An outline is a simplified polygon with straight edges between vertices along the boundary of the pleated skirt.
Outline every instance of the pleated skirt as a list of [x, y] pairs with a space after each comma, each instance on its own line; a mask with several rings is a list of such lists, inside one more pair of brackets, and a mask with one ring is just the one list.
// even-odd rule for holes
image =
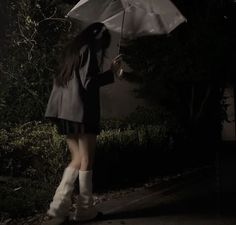
[[81, 123], [67, 120], [63, 119], [55, 118], [50, 118], [50, 121], [57, 126], [58, 133], [61, 135], [87, 134], [92, 134], [99, 135], [101, 131], [100, 129], [100, 125], [98, 124]]

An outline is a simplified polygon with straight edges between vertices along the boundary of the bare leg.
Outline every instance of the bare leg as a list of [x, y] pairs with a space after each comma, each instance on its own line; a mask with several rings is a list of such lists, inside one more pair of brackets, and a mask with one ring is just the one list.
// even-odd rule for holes
[[84, 171], [88, 170], [92, 170], [93, 166], [95, 152], [96, 144], [96, 135], [90, 134], [79, 135], [79, 148], [81, 155], [81, 163], [80, 170]]
[[93, 219], [97, 214], [98, 213], [96, 209], [93, 204], [92, 185], [93, 166], [96, 144], [96, 135], [92, 134], [85, 134], [79, 136], [79, 152], [80, 150], [81, 161], [79, 173], [79, 179], [80, 193], [75, 212], [72, 217], [72, 220], [81, 221], [85, 221]]
[[[65, 218], [69, 215], [69, 209], [71, 205], [71, 198], [74, 187], [74, 183], [77, 178], [79, 174], [79, 170], [81, 162], [81, 159], [79, 150], [78, 139], [78, 135], [70, 135], [69, 137], [68, 135], [66, 140], [71, 153], [71, 156], [72, 160], [69, 165], [65, 168], [63, 175], [63, 176], [59, 185], [57, 188], [53, 198], [53, 200], [50, 204], [50, 208], [47, 212], [48, 215], [52, 217], [53, 220], [51, 222], [56, 220], [59, 225], [59, 222], [63, 222]], [[50, 224], [50, 220], [49, 223], [47, 224]]]
[[78, 139], [79, 139], [79, 135], [68, 135], [66, 139], [67, 144], [71, 154], [71, 161], [69, 165], [70, 166], [74, 168], [80, 169], [81, 165], [81, 157], [82, 159], [81, 151], [80, 151]]
[[69, 165], [69, 166], [80, 169], [85, 171], [88, 170], [92, 170], [93, 166], [96, 144], [96, 135], [92, 134], [82, 134], [84, 135], [79, 135], [67, 136], [66, 140], [67, 142], [68, 147], [71, 153], [71, 157], [72, 159]]

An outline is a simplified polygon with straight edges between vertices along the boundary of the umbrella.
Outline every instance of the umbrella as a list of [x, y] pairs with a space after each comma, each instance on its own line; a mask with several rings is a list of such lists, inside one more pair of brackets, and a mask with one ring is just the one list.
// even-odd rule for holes
[[169, 33], [186, 20], [185, 18], [175, 6], [173, 3], [168, 0], [80, 0], [69, 12], [67, 16], [78, 20], [85, 23], [98, 22], [102, 22], [106, 25], [109, 30], [116, 32], [122, 35], [122, 39], [123, 38], [133, 39], [141, 36], [148, 35], [168, 34]]
[[[73, 18], [80, 22], [83, 25], [87, 25], [94, 22], [101, 22], [105, 24], [108, 29], [112, 32], [112, 43], [108, 54], [111, 59], [119, 53], [120, 41], [123, 39], [134, 39], [138, 37], [149, 35], [156, 35], [167, 34], [174, 30], [177, 26], [186, 21], [185, 17], [180, 12], [170, 0], [81, 0], [68, 12], [67, 17]], [[116, 47], [118, 42], [118, 48]]]

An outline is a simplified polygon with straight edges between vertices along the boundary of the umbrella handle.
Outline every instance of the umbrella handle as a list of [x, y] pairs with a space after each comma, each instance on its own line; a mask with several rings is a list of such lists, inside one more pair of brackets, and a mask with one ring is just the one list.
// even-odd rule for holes
[[125, 14], [126, 13], [124, 8], [124, 11], [122, 21], [121, 29], [120, 38], [118, 46], [118, 54], [120, 54], [121, 42], [121, 41], [123, 37], [123, 30], [124, 26]]
[[118, 60], [119, 59], [124, 55], [122, 54], [117, 55], [114, 59], [114, 61]]
[[[124, 72], [124, 68], [123, 70], [122, 65], [120, 69], [116, 74], [116, 75], [118, 79], [122, 79], [122, 76]], [[122, 58], [123, 54], [120, 54], [114, 58], [113, 61], [114, 62], [116, 63], [116, 61]]]

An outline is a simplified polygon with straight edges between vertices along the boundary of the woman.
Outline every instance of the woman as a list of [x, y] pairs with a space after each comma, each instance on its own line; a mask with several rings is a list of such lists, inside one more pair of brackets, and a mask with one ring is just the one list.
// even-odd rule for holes
[[[81, 32], [66, 48], [63, 56], [59, 74], [54, 80], [53, 89], [50, 96], [46, 110], [45, 117], [49, 118], [57, 124], [59, 134], [66, 135], [66, 141], [72, 157], [71, 161], [65, 170], [61, 182], [56, 191], [47, 213], [50, 219], [58, 222], [57, 224], [62, 223], [68, 216], [72, 219], [78, 221], [85, 221], [90, 220], [96, 217], [98, 213], [93, 203], [92, 188], [92, 181], [93, 163], [96, 144], [96, 137], [100, 132], [100, 111], [99, 88], [104, 85], [114, 82], [114, 75], [120, 74], [121, 70], [121, 64], [119, 58], [113, 61], [109, 70], [101, 74], [99, 67], [102, 66], [105, 52], [110, 43], [110, 35], [104, 24], [100, 23], [94, 23]], [[75, 180], [79, 177], [80, 192], [75, 212], [69, 216], [69, 209], [71, 205], [71, 197]]]

